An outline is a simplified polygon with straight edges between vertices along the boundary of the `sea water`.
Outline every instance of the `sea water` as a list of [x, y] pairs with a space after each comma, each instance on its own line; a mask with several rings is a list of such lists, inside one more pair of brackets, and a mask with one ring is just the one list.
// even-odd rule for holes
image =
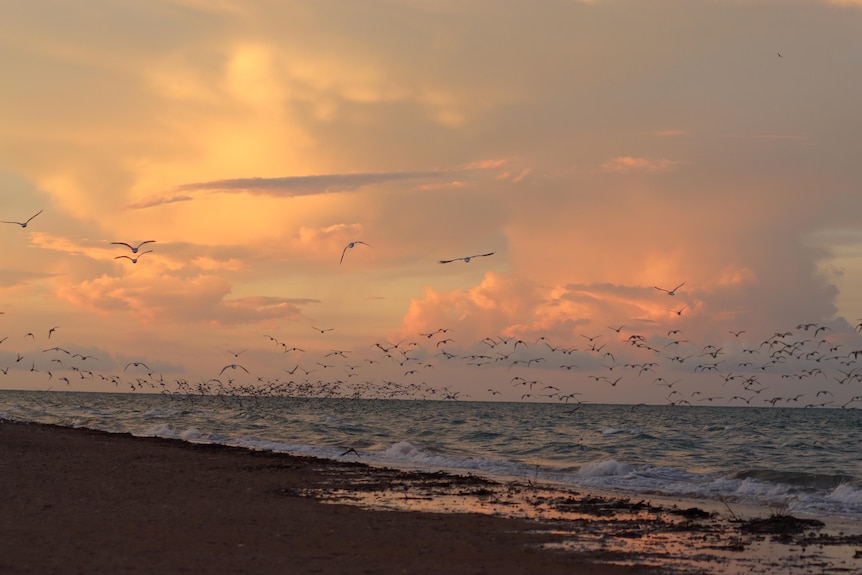
[[148, 394], [0, 391], [0, 418], [227, 445], [367, 463], [376, 466], [478, 474], [495, 478], [547, 482], [633, 494], [666, 496], [768, 506], [778, 513], [808, 514], [862, 521], [862, 411], [854, 409], [581, 404], [576, 408], [559, 404], [494, 402], [262, 397], [257, 398]]

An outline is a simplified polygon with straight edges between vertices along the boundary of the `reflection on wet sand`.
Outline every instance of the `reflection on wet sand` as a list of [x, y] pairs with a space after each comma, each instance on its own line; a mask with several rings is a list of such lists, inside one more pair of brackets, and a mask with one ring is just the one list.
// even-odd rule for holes
[[603, 563], [650, 566], [672, 573], [773, 574], [844, 573], [862, 571], [862, 535], [857, 528], [850, 534], [813, 519], [803, 519], [767, 510], [745, 518], [728, 503], [724, 512], [719, 512], [714, 504], [709, 512], [700, 506], [682, 507], [672, 503], [637, 500], [609, 495], [584, 494], [553, 486], [522, 482], [500, 483], [476, 476], [380, 470], [372, 475], [359, 473], [349, 480], [350, 488], [317, 488], [289, 494], [316, 498], [327, 503], [358, 505], [366, 508], [444, 513], [477, 513], [533, 520], [537, 522], [535, 533], [543, 536], [543, 548], [571, 553]]

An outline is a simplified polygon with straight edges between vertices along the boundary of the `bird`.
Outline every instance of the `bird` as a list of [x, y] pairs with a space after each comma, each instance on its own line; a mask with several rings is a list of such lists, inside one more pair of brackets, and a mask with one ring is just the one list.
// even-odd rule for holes
[[129, 248], [132, 253], [138, 253], [139, 249], [144, 245], [148, 243], [154, 243], [156, 240], [147, 240], [140, 243], [136, 246], [133, 246], [128, 243], [124, 242], [111, 242], [111, 244], [116, 245], [123, 245]]
[[359, 244], [366, 245], [364, 246], [372, 247], [371, 245], [365, 242], [361, 241], [352, 241], [345, 246], [342, 252], [339, 264], [340, 266], [343, 261], [344, 257], [347, 250], [352, 248]]
[[60, 326], [55, 326], [51, 328], [50, 328], [48, 332], [48, 339], [50, 339], [53, 332], [60, 328], [58, 327]]
[[23, 222], [11, 221], [4, 221], [0, 222], [1, 223], [11, 223], [19, 225], [23, 228], [26, 228], [30, 221], [43, 212], [45, 210], [41, 210]]
[[669, 311], [676, 314], [676, 315], [681, 316], [683, 311], [688, 307], [687, 305], [683, 305], [682, 307], [676, 310], [672, 309], [668, 309], [667, 311]]
[[676, 291], [686, 283], [685, 281], [682, 283], [670, 290], [665, 289], [658, 286], [653, 286], [656, 288], [655, 289], [666, 292], [668, 295], [672, 296], [676, 295]]
[[231, 369], [241, 369], [247, 373], [249, 373], [247, 369], [241, 365], [237, 364], [230, 364], [223, 367], [219, 374], [220, 375], [226, 370], [230, 368]]
[[490, 253], [479, 254], [463, 257], [455, 258], [447, 260], [439, 260], [439, 263], [442, 264], [450, 263], [456, 261], [463, 261], [468, 264], [473, 258], [490, 256], [495, 254], [495, 252], [488, 252]]
[[141, 256], [148, 253], [150, 253], [154, 250], [148, 250], [146, 251], [141, 253], [135, 257], [131, 257], [126, 255], [117, 256], [113, 259], [121, 259], [123, 258], [128, 259], [134, 264], [136, 264]]
[[143, 367], [149, 371], [151, 369], [145, 363], [141, 362], [130, 362], [125, 365], [124, 371], [126, 371], [130, 366], [139, 367]]
[[326, 332], [334, 330], [334, 328], [319, 328], [314, 326], [310, 326], [314, 329], [318, 331], [322, 334], [326, 333]]

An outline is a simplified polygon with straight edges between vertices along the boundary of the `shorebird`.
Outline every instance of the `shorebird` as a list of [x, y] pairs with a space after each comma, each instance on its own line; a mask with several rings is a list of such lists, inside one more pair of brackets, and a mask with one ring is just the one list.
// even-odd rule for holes
[[148, 250], [146, 251], [141, 253], [135, 257], [131, 257], [126, 255], [117, 256], [113, 259], [121, 259], [123, 258], [128, 259], [134, 264], [136, 264], [141, 256], [147, 253], [150, 253], [154, 250]]
[[11, 221], [4, 221], [0, 222], [1, 223], [10, 223], [19, 225], [23, 228], [26, 228], [30, 221], [43, 212], [43, 210], [41, 210], [23, 222]]
[[48, 339], [50, 339], [53, 332], [60, 328], [58, 327], [60, 326], [55, 326], [51, 328], [50, 328], [48, 332]]
[[686, 283], [687, 282], [682, 282], [682, 283], [670, 290], [656, 286], [655, 287], [654, 285], [655, 289], [665, 292], [669, 295], [672, 296], [676, 295], [676, 291]]
[[318, 331], [322, 334], [325, 334], [326, 332], [334, 330], [334, 328], [319, 328], [314, 326], [310, 326], [314, 329]]
[[353, 248], [358, 244], [361, 244], [369, 247], [373, 247], [371, 245], [365, 242], [361, 241], [352, 241], [345, 246], [342, 252], [339, 264], [340, 266], [343, 261], [344, 257], [347, 250]]
[[439, 263], [442, 264], [450, 263], [456, 261], [463, 261], [468, 264], [473, 258], [482, 257], [492, 256], [496, 252], [488, 252], [490, 253], [479, 254], [463, 257], [455, 258], [447, 260], [439, 260]]
[[116, 245], [123, 245], [129, 248], [132, 253], [138, 253], [139, 249], [144, 245], [148, 243], [154, 243], [156, 240], [147, 240], [140, 243], [136, 246], [133, 246], [128, 243], [124, 242], [111, 242], [111, 244]]

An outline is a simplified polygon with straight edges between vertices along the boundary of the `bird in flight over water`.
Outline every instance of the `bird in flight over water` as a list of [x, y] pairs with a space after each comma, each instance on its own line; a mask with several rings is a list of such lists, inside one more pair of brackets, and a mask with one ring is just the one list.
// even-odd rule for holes
[[669, 295], [672, 296], [676, 295], [676, 291], [686, 283], [685, 281], [682, 283], [670, 290], [657, 286], [653, 286], [655, 287], [655, 289], [665, 292]]
[[23, 222], [11, 221], [4, 221], [0, 222], [1, 223], [11, 223], [19, 225], [23, 228], [26, 228], [30, 221], [43, 212], [43, 210], [41, 210], [35, 214], [28, 219]]
[[111, 244], [116, 245], [123, 245], [129, 248], [132, 253], [138, 253], [139, 249], [144, 245], [148, 243], [154, 243], [156, 240], [148, 240], [140, 243], [137, 246], [133, 246], [128, 243], [124, 242], [111, 242]]
[[360, 244], [370, 247], [372, 247], [371, 245], [366, 243], [367, 242], [359, 241], [353, 241], [349, 243], [348, 243], [343, 250], [342, 253], [339, 264], [340, 264], [340, 266], [343, 261], [346, 251], [351, 248], [355, 247], [355, 245]]
[[463, 257], [455, 258], [447, 260], [439, 260], [439, 263], [442, 264], [450, 263], [456, 261], [463, 261], [468, 264], [473, 258], [482, 257], [492, 256], [496, 252], [488, 252], [490, 253], [479, 254]]

